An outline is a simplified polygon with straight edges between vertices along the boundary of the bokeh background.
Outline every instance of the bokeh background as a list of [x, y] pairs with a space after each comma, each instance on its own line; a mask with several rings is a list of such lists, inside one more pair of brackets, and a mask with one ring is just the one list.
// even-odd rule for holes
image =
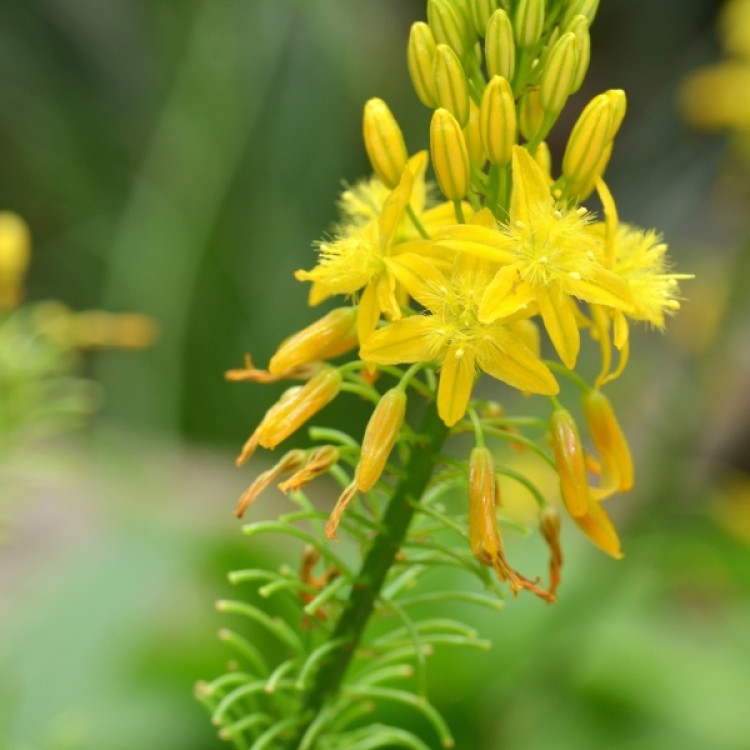
[[[342, 181], [352, 182], [369, 171], [360, 138], [362, 104], [373, 95], [388, 100], [413, 151], [426, 146], [429, 115], [410, 90], [404, 51], [410, 23], [425, 16], [422, 0], [181, 0], [34, 0], [0, 3], [0, 206], [25, 216], [34, 236], [28, 300], [58, 299], [75, 310], [141, 311], [159, 323], [160, 341], [148, 351], [86, 354], [80, 369], [100, 384], [101, 408], [93, 424], [69, 437], [37, 442], [0, 468], [0, 747], [15, 750], [178, 750], [222, 746], [191, 692], [194, 680], [219, 674], [227, 655], [213, 635], [222, 622], [211, 603], [227, 592], [225, 572], [264, 557], [240, 532], [230, 510], [263, 461], [237, 471], [232, 458], [276, 393], [272, 388], [224, 383], [222, 371], [239, 366], [246, 351], [263, 364], [281, 338], [313, 318], [293, 271], [313, 264], [312, 243], [331, 226]], [[638, 487], [614, 511], [623, 530], [624, 562], [610, 563], [566, 529], [567, 566], [559, 603], [551, 608], [522, 597], [496, 616], [464, 613], [495, 645], [491, 658], [446, 652], [434, 658], [434, 701], [446, 712], [461, 748], [659, 748], [743, 750], [750, 746], [750, 530], [749, 487], [750, 339], [745, 288], [750, 281], [750, 169], [739, 164], [726, 137], [696, 134], [680, 119], [677, 89], [689, 71], [719, 58], [715, 0], [605, 0], [594, 25], [591, 73], [550, 142], [558, 160], [570, 126], [589, 97], [609, 87], [626, 89], [630, 107], [607, 174], [623, 220], [663, 230], [680, 270], [699, 274], [682, 288], [688, 300], [666, 334], [639, 333], [630, 370], [609, 389], [633, 443], [639, 471]], [[365, 409], [349, 401], [329, 408], [325, 418], [359, 432]], [[540, 550], [517, 543], [513, 553], [538, 567]]]

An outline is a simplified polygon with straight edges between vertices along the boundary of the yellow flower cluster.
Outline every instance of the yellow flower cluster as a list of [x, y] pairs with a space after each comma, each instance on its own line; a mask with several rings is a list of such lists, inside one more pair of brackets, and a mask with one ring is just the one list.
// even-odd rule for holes
[[750, 52], [750, 0], [730, 0], [725, 4], [720, 17], [719, 32], [727, 58], [721, 62], [704, 68], [691, 75], [684, 85], [681, 98], [685, 115], [695, 126], [707, 130], [729, 129], [743, 137], [746, 147], [750, 147]]
[[[408, 389], [420, 371], [438, 374], [435, 397], [440, 418], [455, 431], [474, 428], [478, 446], [470, 461], [469, 535], [477, 558], [493, 567], [514, 589], [541, 590], [510, 568], [502, 551], [495, 513], [493, 461], [482, 439], [482, 421], [472, 409], [475, 381], [482, 372], [521, 392], [549, 396], [553, 406], [549, 429], [565, 507], [584, 532], [607, 553], [620, 556], [618, 537], [600, 501], [632, 486], [633, 472], [627, 443], [600, 386], [623, 372], [629, 353], [629, 321], [638, 320], [662, 329], [666, 316], [679, 308], [678, 280], [689, 277], [672, 273], [660, 235], [619, 222], [614, 200], [602, 178], [626, 109], [625, 93], [614, 89], [594, 97], [582, 111], [570, 133], [557, 175], [545, 140], [571, 94], [581, 87], [590, 59], [589, 29], [597, 9], [597, 0], [427, 0], [427, 23], [415, 22], [408, 39], [408, 69], [418, 98], [433, 111], [427, 150], [410, 154], [395, 116], [382, 99], [370, 99], [364, 108], [362, 136], [375, 175], [347, 189], [340, 201], [341, 219], [332, 238], [318, 243], [318, 263], [295, 277], [310, 283], [310, 305], [343, 295], [351, 305], [336, 309], [283, 343], [266, 372], [251, 365], [229, 377], [262, 381], [287, 377], [307, 379], [307, 384], [290, 390], [270, 409], [242, 452], [243, 461], [259, 445], [273, 448], [345, 389], [370, 389], [378, 374], [396, 375], [401, 381], [380, 399], [364, 437], [353, 480], [340, 499], [327, 530], [332, 538], [343, 510], [357, 494], [375, 486], [402, 431]], [[598, 460], [585, 453], [572, 415], [559, 404], [557, 373], [579, 382], [584, 392], [582, 409]], [[584, 329], [601, 347], [601, 373], [592, 388], [575, 372]], [[561, 560], [555, 522], [545, 501], [540, 514], [541, 528], [556, 561], [548, 596], [553, 598]], [[358, 347], [360, 360], [338, 367], [321, 362]], [[580, 204], [596, 190], [605, 211], [602, 219]], [[542, 359], [542, 331], [546, 333], [559, 362]], [[430, 160], [442, 200], [426, 178]], [[434, 376], [418, 387], [429, 390]], [[590, 476], [601, 476], [592, 488]]]

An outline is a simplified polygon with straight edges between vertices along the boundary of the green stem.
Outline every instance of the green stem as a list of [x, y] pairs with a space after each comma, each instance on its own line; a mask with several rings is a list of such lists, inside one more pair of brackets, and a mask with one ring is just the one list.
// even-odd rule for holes
[[420, 235], [425, 239], [430, 239], [429, 234], [417, 216], [414, 210], [411, 205], [406, 205], [406, 212], [413, 225]]
[[382, 521], [385, 531], [375, 538], [363, 562], [350, 596], [331, 636], [331, 640], [339, 640], [342, 644], [326, 655], [314, 677], [301, 713], [306, 716], [306, 722], [287, 747], [297, 748], [307, 728], [315, 718], [340, 692], [347, 669], [369, 620], [386, 578], [404, 541], [415, 511], [415, 504], [409, 500], [419, 500], [424, 494], [431, 478], [436, 460], [449, 431], [437, 414], [434, 401], [429, 407], [418, 430], [419, 434], [426, 436], [425, 444], [412, 452], [405, 468], [405, 477], [395, 489]]

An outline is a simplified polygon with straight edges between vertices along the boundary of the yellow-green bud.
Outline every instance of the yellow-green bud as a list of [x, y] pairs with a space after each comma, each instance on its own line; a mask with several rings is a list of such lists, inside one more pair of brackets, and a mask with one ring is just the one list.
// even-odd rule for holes
[[491, 77], [497, 75], [512, 81], [515, 70], [515, 44], [512, 25], [508, 15], [504, 9], [498, 9], [491, 16], [487, 25], [485, 44], [485, 57], [488, 75]]
[[568, 8], [563, 19], [562, 26], [565, 29], [570, 31], [569, 26], [573, 18], [578, 15], [584, 16], [590, 26], [593, 21], [598, 9], [599, 4], [599, 0], [574, 0]]
[[558, 40], [550, 51], [541, 74], [540, 97], [540, 106], [546, 113], [557, 114], [561, 112], [567, 99], [571, 92], [577, 72], [578, 56], [578, 39], [574, 33], [566, 32]]
[[28, 268], [30, 256], [30, 235], [28, 227], [22, 218], [16, 214], [8, 211], [1, 211], [0, 216], [0, 309], [15, 307], [22, 299], [22, 284], [24, 276]]
[[447, 0], [428, 0], [427, 11], [428, 21], [436, 42], [449, 45], [461, 58], [469, 46], [469, 32], [463, 10], [457, 8]]
[[496, 11], [499, 6], [499, 0], [471, 0], [470, 6], [471, 16], [476, 32], [481, 38], [485, 36], [489, 20], [492, 14]]
[[417, 96], [424, 105], [432, 109], [437, 106], [435, 92], [433, 66], [435, 55], [435, 41], [430, 27], [425, 22], [416, 22], [411, 27], [407, 50], [407, 60], [410, 76]]
[[542, 126], [544, 119], [544, 110], [541, 109], [539, 88], [533, 88], [528, 90], [524, 96], [520, 100], [518, 112], [518, 122], [520, 131], [526, 140], [532, 140]]
[[514, 21], [515, 39], [519, 48], [528, 48], [534, 46], [540, 39], [543, 31], [545, 14], [545, 0], [519, 0], [516, 11]]
[[480, 132], [485, 153], [492, 164], [508, 164], [511, 160], [512, 148], [516, 141], [516, 114], [515, 103], [512, 90], [507, 80], [499, 76], [493, 76], [484, 92], [480, 108]]
[[584, 109], [573, 128], [567, 144], [562, 163], [562, 172], [573, 194], [577, 193], [591, 178], [602, 155], [610, 142], [613, 119], [613, 106], [606, 94], [600, 94], [592, 99]]
[[578, 56], [576, 69], [570, 94], [577, 92], [581, 87], [587, 73], [590, 61], [590, 44], [589, 23], [585, 16], [579, 15], [574, 17], [567, 30], [575, 34], [578, 41]]
[[469, 93], [465, 73], [458, 57], [451, 47], [445, 44], [437, 44], [434, 62], [434, 73], [435, 93], [438, 106], [446, 109], [451, 112], [458, 121], [462, 128], [468, 124], [469, 116]]
[[626, 93], [623, 90], [615, 89], [606, 91], [605, 95], [610, 103], [612, 115], [612, 121], [609, 135], [609, 139], [613, 139], [619, 130], [625, 116], [627, 107]]
[[551, 177], [552, 164], [551, 153], [548, 145], [546, 141], [542, 141], [537, 147], [532, 155], [536, 164], [540, 167], [547, 177]]
[[408, 159], [408, 155], [401, 130], [387, 105], [380, 98], [372, 98], [365, 104], [363, 122], [363, 132], [365, 147], [374, 172], [388, 188], [394, 189], [398, 184]]
[[487, 159], [483, 146], [480, 130], [480, 111], [473, 101], [470, 101], [470, 109], [469, 122], [463, 131], [471, 163], [480, 168], [483, 167]]
[[432, 163], [440, 189], [449, 200], [458, 201], [464, 198], [468, 190], [470, 178], [470, 165], [467, 147], [460, 125], [453, 115], [447, 109], [439, 108], [433, 114], [430, 127], [430, 139]]

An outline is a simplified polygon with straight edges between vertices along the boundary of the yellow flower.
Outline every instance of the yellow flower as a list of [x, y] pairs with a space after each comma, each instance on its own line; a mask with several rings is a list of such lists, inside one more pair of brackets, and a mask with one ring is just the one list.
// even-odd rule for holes
[[451, 275], [447, 276], [426, 258], [411, 254], [401, 257], [399, 266], [394, 269], [399, 280], [411, 295], [431, 313], [416, 315], [394, 322], [375, 332], [361, 348], [362, 359], [375, 364], [390, 364], [438, 361], [441, 367], [437, 401], [439, 414], [446, 424], [453, 425], [463, 417], [469, 401], [477, 368], [518, 389], [534, 393], [553, 394], [558, 392], [558, 385], [548, 368], [528, 348], [509, 322], [482, 323], [478, 317], [478, 302], [492, 275], [486, 264], [467, 258], [459, 258]]
[[[602, 348], [603, 360], [602, 370], [596, 383], [597, 388], [620, 375], [628, 359], [629, 328], [627, 318], [647, 322], [660, 329], [665, 326], [665, 316], [679, 310], [679, 281], [693, 278], [692, 274], [670, 274], [670, 264], [667, 254], [667, 246], [657, 232], [620, 223], [614, 200], [606, 184], [601, 178], [597, 183], [597, 190], [604, 209], [605, 221], [591, 226], [591, 233], [600, 237], [599, 258], [603, 265], [627, 284], [633, 305], [630, 310], [602, 309], [592, 306], [592, 329]], [[610, 321], [613, 325], [612, 338], [616, 348], [620, 351], [620, 364], [610, 375]]]
[[546, 176], [525, 148], [514, 146], [512, 159], [513, 183], [508, 222], [495, 229], [470, 225], [447, 227], [438, 234], [438, 243], [451, 249], [495, 261], [500, 267], [482, 295], [478, 311], [479, 321], [489, 323], [516, 313], [536, 302], [543, 322], [557, 353], [568, 368], [574, 368], [580, 345], [576, 305], [572, 297], [618, 309], [631, 310], [632, 304], [627, 284], [615, 274], [607, 270], [597, 258], [600, 243], [587, 228], [592, 219], [583, 208], [571, 209], [555, 205]]

